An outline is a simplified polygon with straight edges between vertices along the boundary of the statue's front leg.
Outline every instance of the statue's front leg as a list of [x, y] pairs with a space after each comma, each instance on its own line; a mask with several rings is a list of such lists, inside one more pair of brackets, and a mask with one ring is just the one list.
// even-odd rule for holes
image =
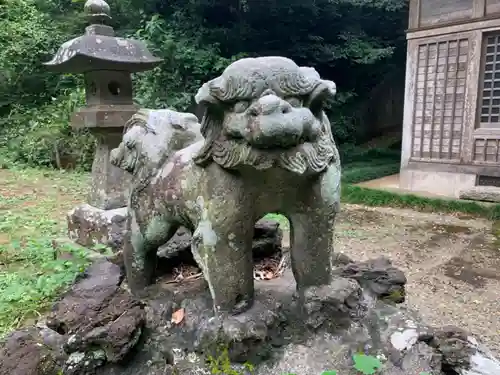
[[332, 276], [332, 264], [335, 217], [339, 210], [340, 192], [340, 170], [335, 166], [331, 166], [318, 180], [306, 197], [300, 201], [289, 216], [291, 224], [291, 258], [292, 268], [296, 281], [300, 304], [304, 312], [304, 319], [307, 324], [315, 328], [326, 322], [332, 322], [331, 316], [335, 316], [335, 324], [341, 323], [345, 317], [348, 321], [353, 318], [361, 316], [365, 313], [360, 286], [355, 280]]
[[323, 210], [320, 215], [317, 211], [294, 213], [289, 216], [291, 227], [290, 240], [291, 238], [291, 263], [292, 269], [297, 285], [297, 289], [312, 286], [327, 285], [331, 280], [332, 269], [331, 260], [333, 251], [334, 223], [336, 213]]
[[[221, 346], [227, 349], [229, 357], [234, 361], [240, 361], [257, 352], [260, 344], [270, 339], [280, 321], [278, 312], [281, 305], [275, 299], [263, 298], [254, 299], [254, 289], [252, 247], [254, 223], [252, 212], [252, 204], [245, 204], [244, 199], [238, 200], [238, 205], [234, 204], [234, 198], [225, 196], [226, 202], [214, 203], [218, 199], [213, 197], [202, 212], [201, 218], [193, 234], [192, 250], [195, 259], [201, 268], [210, 290], [214, 312], [214, 319], [207, 320], [198, 326], [195, 345], [196, 349], [206, 355], [218, 356]], [[206, 205], [198, 198], [199, 208]]]
[[[179, 226], [159, 218], [154, 218], [151, 223], [146, 224], [143, 232], [137, 220], [136, 214], [131, 210], [128, 217], [127, 224], [127, 240], [125, 241], [123, 253], [127, 282], [133, 294], [139, 294], [148, 286], [154, 282], [155, 273], [157, 264], [157, 251], [158, 247], [167, 242], [175, 233]], [[154, 227], [154, 231], [150, 230]]]
[[197, 199], [201, 217], [193, 235], [192, 250], [194, 258], [203, 271], [204, 277], [208, 284], [213, 301], [214, 310], [216, 314], [236, 314], [247, 309], [252, 305], [254, 292], [252, 251], [253, 221], [240, 212], [247, 212], [241, 205], [237, 208], [231, 198], [224, 202], [215, 199], [208, 204], [201, 199]]

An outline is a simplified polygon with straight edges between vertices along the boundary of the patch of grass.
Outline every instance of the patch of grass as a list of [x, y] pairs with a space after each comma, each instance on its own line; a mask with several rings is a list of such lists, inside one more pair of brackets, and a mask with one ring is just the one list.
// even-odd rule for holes
[[342, 165], [346, 167], [353, 163], [361, 162], [367, 165], [372, 163], [378, 160], [382, 160], [396, 162], [400, 162], [401, 153], [401, 149], [381, 148], [375, 148], [353, 147], [354, 148], [340, 149], [341, 161]]
[[88, 263], [87, 252], [78, 247], [67, 244], [58, 244], [56, 239], [66, 235], [66, 212], [83, 200], [88, 184], [88, 175], [47, 170], [25, 169], [0, 170], [0, 250], [0, 336], [19, 326], [25, 321], [43, 312], [64, 288], [72, 282], [85, 268]]
[[395, 174], [399, 172], [400, 166], [400, 162], [391, 162], [389, 163], [385, 162], [381, 164], [369, 165], [365, 165], [363, 166], [346, 168], [342, 174], [342, 182], [349, 184], [354, 184], [375, 179]]
[[283, 215], [276, 213], [270, 213], [266, 215], [265, 216], [264, 218], [269, 220], [273, 220], [279, 223], [281, 229], [284, 230], [288, 230], [290, 229], [290, 225], [288, 219]]
[[409, 208], [425, 212], [462, 213], [468, 214], [493, 220], [500, 220], [500, 204], [485, 204], [474, 202], [445, 199], [422, 197], [410, 194], [400, 194], [386, 191], [370, 189], [351, 185], [345, 183], [342, 187], [342, 202], [346, 203], [366, 205], [367, 206], [386, 206], [404, 208]]

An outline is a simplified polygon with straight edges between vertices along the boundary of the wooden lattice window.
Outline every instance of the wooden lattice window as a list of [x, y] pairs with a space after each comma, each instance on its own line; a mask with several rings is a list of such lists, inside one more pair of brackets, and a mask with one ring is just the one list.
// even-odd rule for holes
[[476, 138], [474, 141], [474, 145], [473, 160], [476, 162], [489, 164], [491, 163], [498, 164], [500, 161], [500, 139], [496, 138]]
[[412, 139], [412, 160], [460, 160], [464, 110], [469, 48], [469, 39], [463, 38], [436, 42], [432, 41], [420, 44], [418, 48], [417, 72], [416, 76]]
[[481, 99], [479, 107], [480, 107], [479, 128], [495, 128], [500, 129], [500, 31], [493, 34], [486, 34], [483, 40], [482, 71], [481, 90], [479, 95]]

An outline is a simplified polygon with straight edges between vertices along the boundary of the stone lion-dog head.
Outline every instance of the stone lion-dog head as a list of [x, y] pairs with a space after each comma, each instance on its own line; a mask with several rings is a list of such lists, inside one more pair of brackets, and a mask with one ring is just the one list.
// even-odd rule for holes
[[208, 82], [201, 87], [196, 96], [196, 101], [205, 107], [204, 116], [200, 130], [205, 138], [205, 144], [195, 161], [202, 165], [213, 161], [225, 168], [236, 168], [242, 165], [252, 166], [258, 169], [265, 169], [277, 166], [299, 174], [307, 172], [318, 173], [324, 170], [333, 160], [338, 159], [338, 153], [332, 135], [329, 121], [323, 111], [323, 106], [326, 100], [333, 98], [336, 92], [336, 86], [332, 81], [322, 80], [314, 68], [299, 67], [290, 59], [282, 57], [263, 57], [261, 58], [247, 58], [236, 61], [226, 68], [222, 75]]
[[204, 138], [200, 132], [200, 125], [196, 116], [190, 113], [177, 112], [167, 109], [159, 110], [141, 109], [130, 118], [125, 125], [123, 138], [119, 146], [111, 151], [111, 164], [125, 170], [135, 176], [146, 166], [147, 174], [152, 175], [154, 170], [163, 164], [172, 153]]

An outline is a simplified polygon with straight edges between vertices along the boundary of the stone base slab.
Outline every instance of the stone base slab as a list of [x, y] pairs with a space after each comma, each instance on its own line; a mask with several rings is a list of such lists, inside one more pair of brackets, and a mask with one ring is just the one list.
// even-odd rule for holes
[[69, 238], [82, 246], [89, 247], [100, 244], [108, 246], [115, 252], [121, 250], [126, 232], [126, 223], [127, 209], [126, 207], [109, 210], [104, 210], [87, 204], [83, 204], [76, 207], [68, 213], [67, 217]]
[[489, 202], [500, 203], [500, 188], [493, 186], [477, 186], [467, 190], [460, 191], [460, 199], [464, 199]]

